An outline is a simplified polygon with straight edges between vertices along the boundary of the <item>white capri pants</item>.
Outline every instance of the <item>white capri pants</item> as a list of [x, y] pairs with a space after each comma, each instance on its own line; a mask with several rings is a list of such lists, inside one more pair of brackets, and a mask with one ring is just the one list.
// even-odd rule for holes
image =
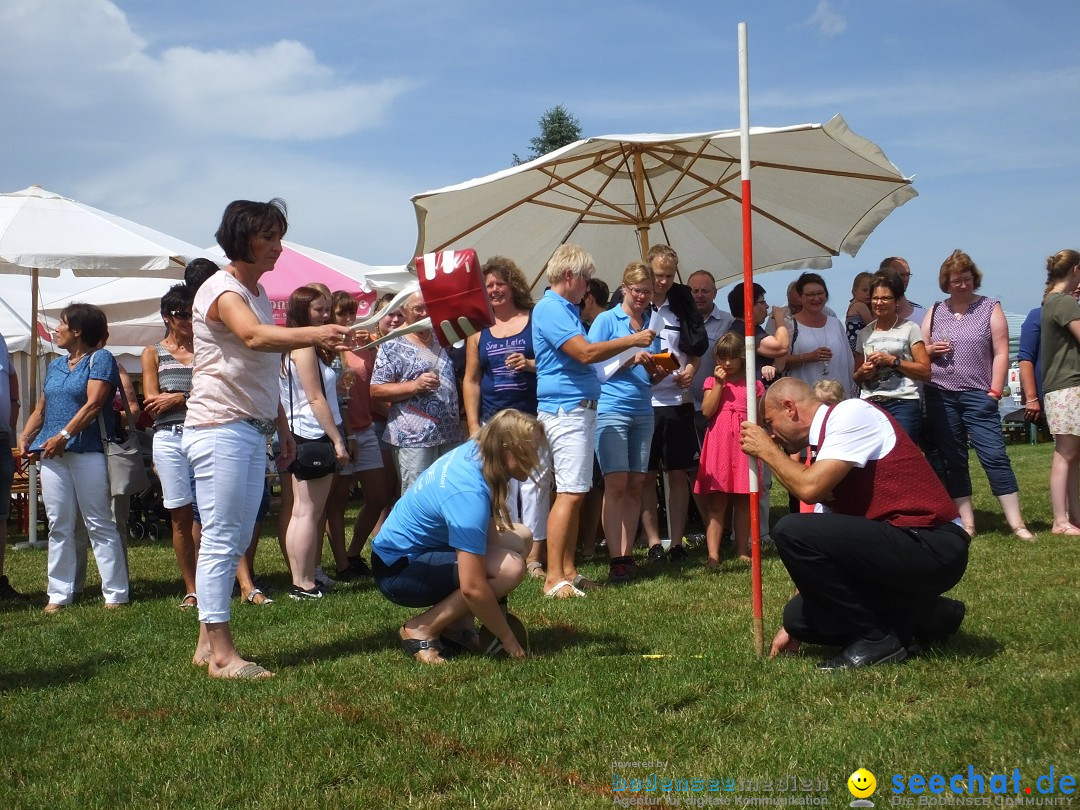
[[75, 533], [76, 521], [81, 513], [102, 581], [102, 591], [105, 603], [122, 604], [129, 602], [129, 583], [125, 552], [111, 509], [112, 503], [104, 454], [99, 452], [70, 452], [41, 462], [42, 495], [49, 523], [48, 575], [47, 594], [50, 603], [67, 605], [73, 602], [78, 565], [78, 555]]
[[264, 487], [266, 451], [266, 437], [244, 421], [219, 426], [184, 429], [182, 449], [194, 471], [196, 482], [196, 501], [202, 521], [202, 534], [196, 570], [196, 591], [199, 595], [199, 620], [204, 623], [224, 623], [230, 620], [232, 586], [240, 559], [249, 546]]

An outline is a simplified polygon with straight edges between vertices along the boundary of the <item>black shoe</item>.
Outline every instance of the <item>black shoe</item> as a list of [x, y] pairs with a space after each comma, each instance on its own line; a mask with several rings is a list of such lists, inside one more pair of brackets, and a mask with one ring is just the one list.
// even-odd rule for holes
[[30, 599], [27, 595], [20, 593], [11, 586], [7, 576], [4, 575], [0, 577], [0, 600], [17, 601], [24, 601]]
[[349, 556], [348, 559], [350, 568], [356, 576], [371, 577], [371, 571], [368, 565], [361, 556], [357, 555], [358, 556]]
[[304, 589], [294, 585], [289, 595], [293, 600], [300, 601], [315, 600], [323, 598], [323, 592], [316, 586], [311, 589]]
[[625, 584], [631, 581], [630, 566], [624, 562], [612, 562], [609, 567], [608, 584]]
[[662, 544], [657, 544], [650, 547], [647, 553], [647, 561], [650, 563], [664, 563], [668, 561]]
[[880, 641], [859, 640], [850, 645], [835, 657], [823, 663], [818, 667], [822, 670], [855, 669], [878, 664], [893, 663], [899, 663], [907, 657], [907, 650], [894, 634], [890, 634]]
[[966, 605], [960, 601], [940, 596], [935, 601], [933, 606], [926, 619], [917, 626], [914, 632], [915, 640], [926, 646], [944, 641], [957, 632], [962, 623], [966, 613]]
[[677, 544], [670, 547], [667, 556], [670, 563], [680, 563], [688, 559], [688, 553], [682, 544]]

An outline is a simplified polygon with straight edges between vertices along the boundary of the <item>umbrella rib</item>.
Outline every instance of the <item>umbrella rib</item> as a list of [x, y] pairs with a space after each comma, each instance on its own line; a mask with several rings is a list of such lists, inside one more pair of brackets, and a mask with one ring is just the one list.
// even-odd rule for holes
[[855, 172], [795, 165], [753, 161], [752, 168], [761, 167], [787, 171], [817, 174], [863, 180], [877, 181], [905, 185], [911, 185], [913, 180], [897, 175], [884, 175]]

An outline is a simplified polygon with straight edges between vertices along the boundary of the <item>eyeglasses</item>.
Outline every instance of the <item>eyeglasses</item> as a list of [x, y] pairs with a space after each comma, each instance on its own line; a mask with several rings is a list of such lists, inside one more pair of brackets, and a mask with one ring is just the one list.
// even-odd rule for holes
[[422, 315], [427, 313], [427, 309], [426, 305], [422, 305], [418, 306], [412, 306], [408, 308], [413, 314]]
[[173, 310], [168, 313], [173, 317], [182, 320], [192, 320], [192, 312], [189, 310], [186, 311], [182, 310]]
[[756, 300], [753, 302], [755, 307], [756, 306], [767, 306], [767, 302], [766, 299], [759, 299], [761, 300]]
[[969, 286], [973, 284], [975, 278], [970, 274], [964, 274], [966, 275], [954, 279], [950, 279], [949, 284], [950, 286], [955, 287]]
[[816, 299], [817, 298], [824, 298], [826, 295], [826, 293], [822, 291], [820, 292], [805, 292], [801, 295], [806, 298]]
[[890, 296], [875, 296], [870, 299], [873, 303], [879, 303], [894, 301], [896, 297]]
[[906, 280], [910, 279], [913, 274], [911, 272], [907, 272], [905, 273], [900, 273], [898, 274], [899, 276], [902, 280]]
[[653, 290], [633, 287], [628, 287], [628, 293], [632, 295], [637, 297], [641, 297], [648, 296], [653, 294]]

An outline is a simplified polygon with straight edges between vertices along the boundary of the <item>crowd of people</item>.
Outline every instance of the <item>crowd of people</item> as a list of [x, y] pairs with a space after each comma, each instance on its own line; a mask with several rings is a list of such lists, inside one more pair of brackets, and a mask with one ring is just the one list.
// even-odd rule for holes
[[[999, 301], [977, 294], [983, 276], [968, 254], [955, 250], [939, 268], [942, 300], [926, 310], [905, 297], [912, 271], [902, 257], [887, 257], [875, 273], [859, 273], [842, 319], [828, 307], [828, 286], [818, 273], [804, 273], [789, 287], [787, 305], [771, 309], [756, 283], [746, 311], [741, 283], [720, 309], [715, 278], [704, 269], [680, 278], [678, 253], [665, 244], [627, 265], [614, 292], [597, 279], [590, 255], [573, 244], [557, 248], [545, 268], [548, 289], [534, 302], [523, 271], [508, 257], [492, 257], [481, 268], [494, 319], [458, 349], [444, 347], [421, 322], [428, 313], [420, 291], [392, 310], [384, 296], [374, 329], [354, 329], [357, 301], [314, 283], [292, 292], [285, 326], [276, 326], [259, 277], [273, 270], [287, 226], [285, 205], [274, 201], [230, 203], [216, 235], [229, 263], [223, 268], [198, 260], [160, 302], [165, 336], [142, 352], [142, 410], [153, 425], [153, 460], [184, 591], [179, 607], [198, 611], [200, 628], [192, 660], [216, 678], [262, 678], [272, 673], [239, 655], [229, 628], [234, 584], [248, 605], [273, 602], [255, 572], [255, 549], [270, 500], [268, 472], [279, 471], [283, 498], [277, 530], [295, 601], [319, 600], [338, 582], [371, 575], [381, 594], [398, 605], [427, 609], [399, 629], [403, 650], [423, 663], [443, 663], [454, 649], [477, 650], [476, 618], [513, 658], [525, 655], [505, 616], [505, 596], [531, 574], [552, 599], [581, 598], [600, 586], [577, 570], [579, 538], [590, 552], [601, 534], [608, 552], [608, 584], [625, 584], [636, 576], [635, 544], [648, 564], [683, 563], [691, 496], [703, 521], [709, 568], [719, 569], [726, 534], [737, 558], [750, 559], [751, 465], [763, 489], [760, 522], [798, 587], [773, 646], [774, 655], [808, 641], [842, 647], [828, 669], [902, 660], [914, 644], [947, 639], [963, 621], [963, 604], [941, 596], [962, 577], [975, 527], [967, 448], [970, 441], [1015, 537], [1030, 540], [997, 414], [1008, 364], [1008, 330]], [[121, 499], [111, 496], [107, 450], [122, 432], [135, 429], [111, 405], [126, 389], [108, 345], [108, 324], [97, 307], [72, 303], [61, 315], [54, 344], [68, 354], [49, 365], [39, 400], [15, 443], [21, 454], [41, 460], [42, 495], [49, 523], [48, 614], [72, 604], [81, 587], [80, 534], [86, 535], [100, 571], [105, 607], [117, 608], [130, 599]], [[1055, 443], [1051, 489], [1054, 534], [1080, 535], [1080, 253], [1063, 251], [1050, 258], [1039, 340], [1024, 340], [1025, 407], [1031, 416], [1046, 412]], [[2, 346], [0, 383], [8, 387], [0, 429], [16, 430], [19, 389]], [[793, 497], [793, 513], [769, 529], [767, 492], [774, 475]], [[347, 539], [345, 504], [358, 484], [364, 502]], [[755, 374], [745, 367], [744, 333], [749, 318], [756, 338]], [[763, 402], [761, 426], [748, 423], [747, 391]], [[19, 598], [3, 574], [0, 542], [0, 598]], [[370, 537], [370, 566], [361, 555]]]

